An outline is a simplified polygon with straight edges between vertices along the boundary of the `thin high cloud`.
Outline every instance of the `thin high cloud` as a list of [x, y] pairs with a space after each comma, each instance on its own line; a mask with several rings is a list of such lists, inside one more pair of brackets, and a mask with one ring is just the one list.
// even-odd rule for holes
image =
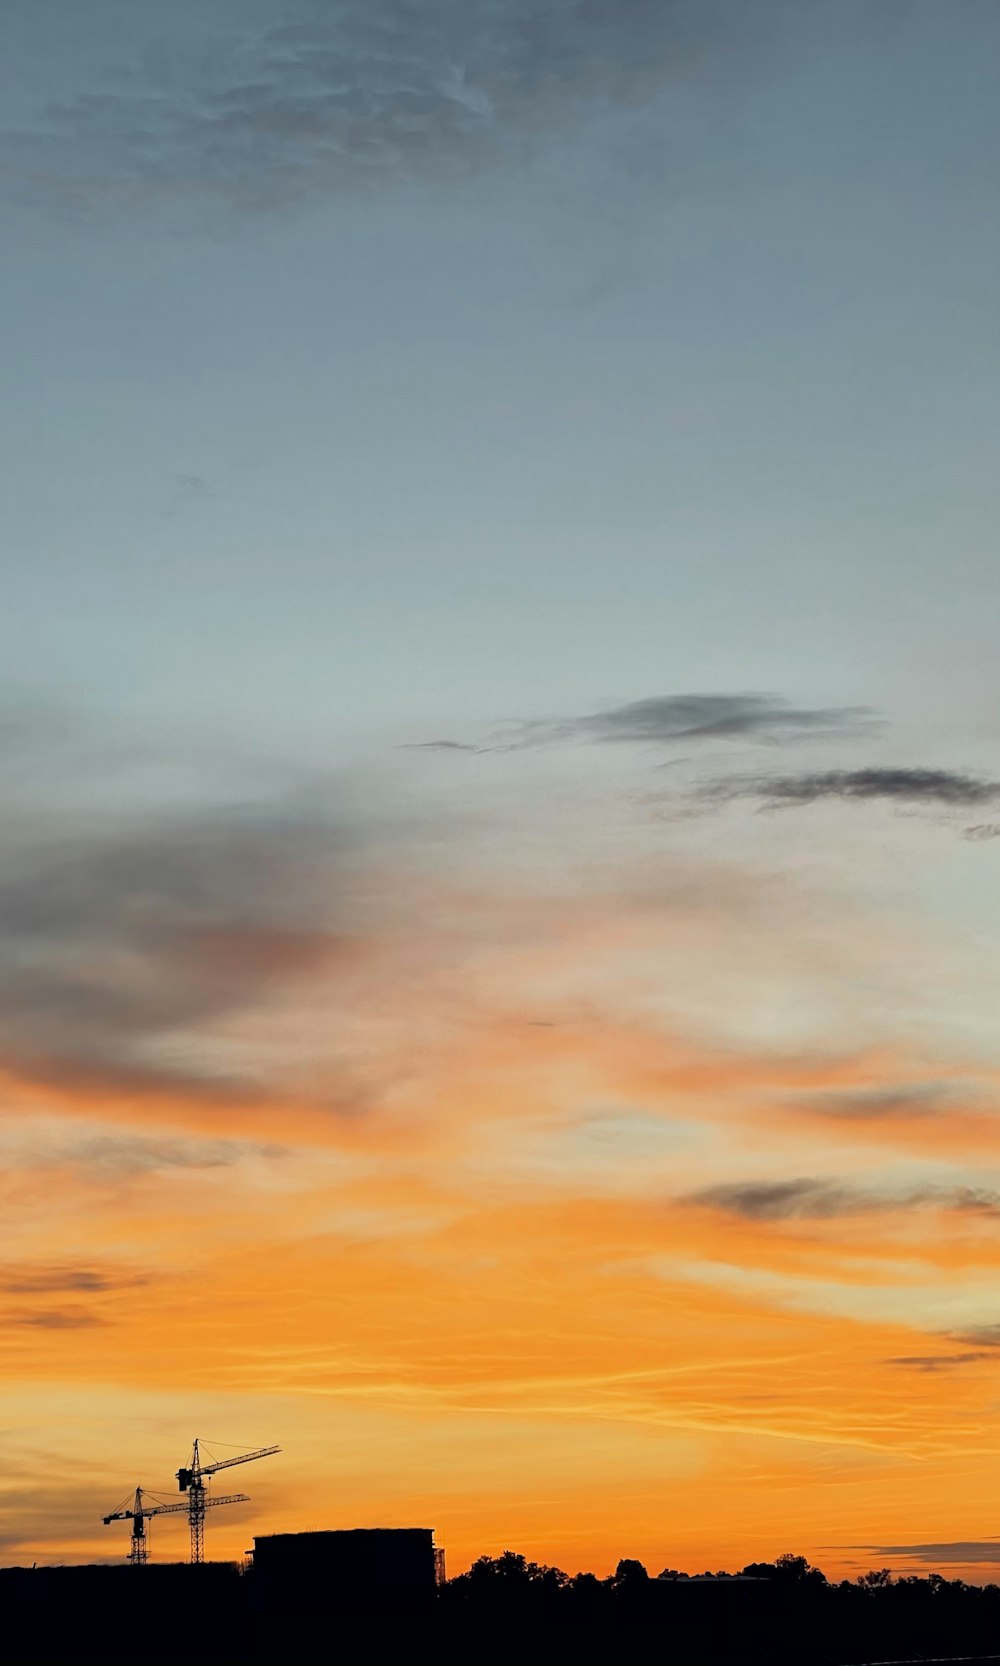
[[851, 770], [834, 770], [783, 776], [756, 776], [714, 783], [704, 790], [707, 796], [725, 799], [754, 798], [776, 808], [809, 805], [824, 800], [872, 801], [877, 800], [959, 808], [987, 804], [1000, 798], [1000, 782], [946, 769], [876, 767]]
[[287, 1148], [276, 1144], [237, 1140], [201, 1140], [104, 1135], [91, 1139], [67, 1142], [55, 1151], [35, 1156], [21, 1152], [17, 1159], [22, 1169], [72, 1168], [86, 1170], [93, 1178], [126, 1179], [168, 1170], [201, 1170], [233, 1167], [244, 1160], [255, 1158], [271, 1161], [288, 1155]]
[[402, 749], [409, 750], [476, 753], [495, 750], [491, 747], [478, 747], [470, 743], [466, 743], [445, 739], [439, 739], [423, 742], [405, 743]]
[[70, 1331], [102, 1327], [108, 1324], [108, 1320], [85, 1309], [68, 1308], [62, 1310], [20, 1311], [7, 1312], [4, 1316], [5, 1326], [52, 1331]]
[[769, 1222], [835, 1218], [917, 1209], [933, 1209], [1000, 1218], [1000, 1193], [986, 1188], [958, 1187], [922, 1187], [904, 1191], [869, 1189], [842, 1182], [805, 1178], [784, 1181], [723, 1183], [691, 1194], [687, 1201], [749, 1220]]
[[252, 32], [235, 9], [222, 10], [207, 29], [203, 11], [174, 6], [169, 39], [164, 38], [162, 8], [149, 7], [146, 45], [132, 59], [41, 113], [34, 125], [8, 136], [7, 151], [26, 189], [63, 197], [68, 208], [111, 199], [125, 204], [147, 193], [199, 194], [245, 208], [264, 209], [313, 194], [362, 187], [397, 178], [467, 175], [528, 151], [546, 136], [575, 130], [591, 112], [634, 109], [720, 53], [744, 61], [780, 7], [773, 3], [748, 26], [744, 7], [727, 0], [457, 0], [348, 0], [336, 8], [312, 3], [274, 10], [281, 26]]
[[813, 1115], [838, 1121], [863, 1123], [939, 1116], [954, 1108], [959, 1091], [947, 1082], [930, 1081], [886, 1087], [818, 1091], [795, 1099], [796, 1108]]
[[438, 740], [421, 744], [434, 750], [513, 750], [564, 743], [586, 743], [648, 745], [741, 740], [751, 742], [791, 743], [810, 736], [845, 734], [870, 725], [874, 719], [866, 707], [825, 708], [799, 707], [773, 694], [736, 692], [659, 695], [569, 718], [528, 720], [500, 737], [492, 746], [477, 747], [452, 740]]
[[0, 1273], [0, 1293], [7, 1295], [30, 1295], [75, 1293], [98, 1294], [149, 1283], [148, 1275], [130, 1274], [87, 1266], [53, 1264], [34, 1268], [19, 1268]]

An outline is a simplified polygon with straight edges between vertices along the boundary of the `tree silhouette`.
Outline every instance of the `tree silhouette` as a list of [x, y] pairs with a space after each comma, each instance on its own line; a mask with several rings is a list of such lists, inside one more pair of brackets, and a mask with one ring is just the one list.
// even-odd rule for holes
[[635, 1559], [620, 1559], [613, 1577], [613, 1584], [618, 1588], [634, 1588], [648, 1583], [649, 1579], [648, 1572], [642, 1562]]
[[891, 1570], [887, 1568], [883, 1568], [876, 1570], [871, 1570], [857, 1577], [857, 1583], [861, 1588], [871, 1590], [881, 1589], [893, 1585], [893, 1576]]

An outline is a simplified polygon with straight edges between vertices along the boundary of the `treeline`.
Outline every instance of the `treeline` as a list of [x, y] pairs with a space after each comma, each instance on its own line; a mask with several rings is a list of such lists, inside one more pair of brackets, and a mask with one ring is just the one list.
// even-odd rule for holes
[[937, 1573], [894, 1575], [887, 1569], [872, 1570], [854, 1580], [830, 1581], [803, 1556], [785, 1555], [772, 1562], [752, 1562], [735, 1573], [718, 1571], [692, 1577], [668, 1567], [653, 1578], [639, 1561], [623, 1560], [609, 1579], [583, 1573], [572, 1576], [509, 1552], [497, 1558], [480, 1558], [468, 1572], [450, 1581], [441, 1594], [441, 1657], [454, 1666], [464, 1660], [499, 1666], [514, 1660], [605, 1666], [609, 1663], [663, 1663], [667, 1666], [746, 1666], [754, 1661], [782, 1666], [848, 1666], [852, 1663], [995, 1655], [1000, 1659], [1000, 1585], [975, 1586]]

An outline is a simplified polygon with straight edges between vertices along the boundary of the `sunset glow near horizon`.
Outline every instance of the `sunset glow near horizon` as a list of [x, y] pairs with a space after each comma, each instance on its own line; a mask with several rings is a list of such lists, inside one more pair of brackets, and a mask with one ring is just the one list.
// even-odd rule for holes
[[[280, 1442], [282, 1454], [232, 1473], [253, 1502], [209, 1513], [207, 1556], [237, 1558], [258, 1533], [314, 1528], [431, 1525], [453, 1572], [508, 1547], [568, 1570], [612, 1571], [620, 1556], [700, 1573], [795, 1551], [838, 1577], [881, 1566], [991, 1580], [1000, 1568], [1000, 885], [996, 95], [1000, 11], [985, 0], [421, 0], [10, 1], [5, 10], [3, 509], [0, 1214], [0, 1562], [79, 1562], [124, 1556], [128, 1525], [100, 1521], [138, 1483], [167, 1497], [196, 1435], [217, 1455]], [[187, 1556], [183, 1515], [152, 1524], [153, 1560]]]

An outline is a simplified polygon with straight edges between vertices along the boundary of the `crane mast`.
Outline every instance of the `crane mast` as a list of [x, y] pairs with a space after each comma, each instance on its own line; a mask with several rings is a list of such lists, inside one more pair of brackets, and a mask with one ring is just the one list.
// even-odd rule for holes
[[205, 1481], [218, 1471], [280, 1452], [281, 1448], [277, 1445], [262, 1447], [234, 1457], [202, 1463], [198, 1437], [193, 1440], [192, 1453], [188, 1463], [176, 1472], [179, 1490], [188, 1494], [186, 1505], [175, 1505], [175, 1509], [187, 1509], [190, 1533], [191, 1564], [201, 1564], [204, 1560], [204, 1530], [206, 1509], [212, 1504], [224, 1500], [214, 1500], [207, 1495]]
[[[133, 1500], [124, 1503], [115, 1511], [102, 1518], [105, 1525], [121, 1520], [130, 1520], [132, 1524], [130, 1547], [127, 1559], [133, 1565], [145, 1565], [148, 1558], [148, 1536], [145, 1523], [154, 1516], [188, 1511], [187, 1502], [165, 1504], [158, 1501], [151, 1504], [146, 1502], [147, 1495], [140, 1486], [136, 1486]], [[205, 1500], [206, 1508], [239, 1502], [249, 1502], [248, 1495], [239, 1493], [230, 1495], [212, 1497]]]
[[149, 1511], [144, 1507], [142, 1487], [137, 1485], [130, 1509], [123, 1507], [102, 1518], [105, 1526], [116, 1520], [130, 1520], [132, 1524], [131, 1530], [130, 1547], [127, 1559], [131, 1565], [145, 1565], [147, 1558], [147, 1539], [145, 1529], [145, 1522]]

